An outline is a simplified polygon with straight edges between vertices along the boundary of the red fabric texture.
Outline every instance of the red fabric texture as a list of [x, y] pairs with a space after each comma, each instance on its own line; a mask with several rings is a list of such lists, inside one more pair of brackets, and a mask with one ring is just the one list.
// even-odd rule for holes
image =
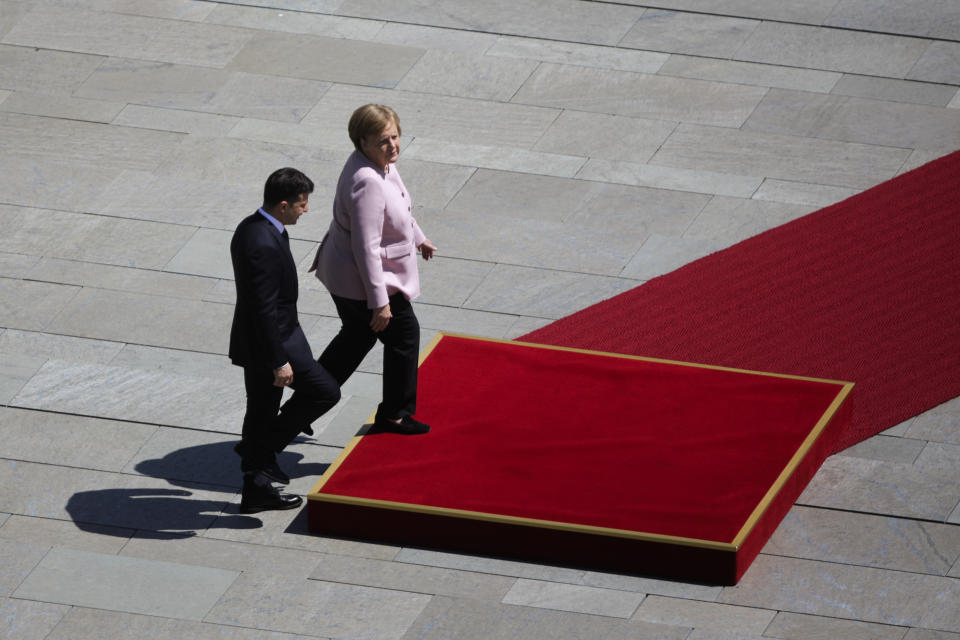
[[956, 152], [846, 200], [766, 232], [521, 337], [524, 341], [856, 382], [857, 403], [849, 426], [837, 436], [832, 451], [843, 449], [960, 394], [960, 152]]
[[802, 380], [445, 336], [421, 365], [418, 417], [434, 426], [424, 437], [381, 434], [364, 436], [322, 489], [323, 493], [619, 529], [729, 543], [843, 387], [836, 383]]

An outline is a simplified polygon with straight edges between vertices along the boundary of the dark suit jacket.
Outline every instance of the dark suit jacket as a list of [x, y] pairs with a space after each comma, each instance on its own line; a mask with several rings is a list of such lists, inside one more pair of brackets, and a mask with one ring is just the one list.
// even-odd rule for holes
[[258, 212], [254, 212], [237, 226], [231, 242], [231, 251], [236, 287], [236, 304], [230, 339], [229, 356], [234, 364], [242, 366], [278, 368], [288, 362], [297, 370], [298, 364], [314, 360], [309, 345], [299, 324], [297, 315], [298, 283], [296, 267], [287, 242], [272, 223]]

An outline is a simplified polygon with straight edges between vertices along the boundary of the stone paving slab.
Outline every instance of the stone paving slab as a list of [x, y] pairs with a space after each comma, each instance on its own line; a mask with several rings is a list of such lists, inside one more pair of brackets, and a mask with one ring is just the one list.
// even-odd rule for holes
[[765, 179], [752, 197], [758, 200], [772, 201], [793, 204], [807, 205], [811, 207], [824, 207], [839, 202], [857, 194], [860, 190], [848, 188], [772, 179]]
[[414, 564], [507, 576], [537, 580], [578, 584], [585, 573], [581, 570], [519, 561], [414, 548], [404, 548], [394, 557], [395, 561]]
[[458, 145], [455, 149], [447, 142], [418, 137], [404, 150], [405, 157], [441, 163], [462, 165], [467, 162], [471, 166], [483, 168], [570, 178], [576, 175], [586, 161], [586, 157], [548, 153], [543, 153], [518, 149], [503, 149], [499, 147], [483, 145]]
[[960, 446], [935, 443], [928, 443], [915, 462], [909, 465], [835, 455], [828, 459], [798, 499], [801, 504], [879, 513], [945, 522], [960, 500], [960, 467], [957, 463]]
[[51, 360], [46, 362], [10, 402], [12, 406], [114, 419], [218, 431], [224, 433], [239, 433], [245, 405], [243, 386], [235, 383], [193, 375], [117, 366], [86, 364]]
[[944, 412], [917, 417], [905, 434], [908, 438], [920, 438], [925, 440], [956, 445], [960, 445], [960, 411]]
[[385, 19], [395, 22], [419, 24], [488, 32], [527, 36], [584, 43], [611, 45], [616, 44], [642, 11], [632, 7], [577, 2], [573, 0], [559, 0], [546, 12], [538, 0], [493, 0], [481, 6], [452, 0], [355, 0], [340, 10], [355, 16]]
[[0, 278], [0, 324], [8, 328], [38, 331], [47, 327], [53, 317], [69, 304], [78, 293], [78, 288], [73, 286]]
[[[45, 257], [37, 260], [36, 264], [26, 273], [31, 280], [68, 284], [99, 289], [106, 289], [171, 297], [210, 301], [211, 292], [215, 289], [217, 283], [214, 279], [175, 273], [167, 273], [122, 265], [93, 263], [75, 259], [66, 260], [52, 257]], [[47, 338], [53, 340], [57, 337], [52, 335]]]
[[811, 206], [807, 206], [732, 197], [713, 197], [682, 234], [684, 238], [718, 241], [723, 241], [728, 246], [810, 213]]
[[13, 253], [0, 252], [0, 273], [3, 273], [5, 277], [13, 279], [20, 278], [24, 278], [31, 268], [33, 268], [41, 259], [37, 256], [32, 256]]
[[[369, 41], [382, 39], [383, 29], [391, 24], [380, 20], [359, 19], [325, 14], [316, 0], [306, 0], [303, 7], [297, 7], [295, 2], [283, 2], [275, 3], [279, 9], [289, 6], [290, 12], [271, 8], [271, 2], [257, 2], [211, 3], [211, 9], [203, 21], [207, 23], [261, 30], [270, 32], [295, 33]], [[328, 3], [331, 10], [343, 3], [337, 0]], [[391, 44], [407, 44], [393, 42]]]
[[35, 209], [5, 206], [0, 212], [0, 221], [9, 232], [0, 241], [0, 248], [6, 251], [62, 259], [149, 269], [161, 268], [174, 257], [196, 232], [195, 228], [183, 225], [161, 224], [135, 220], [125, 220], [89, 214], [51, 211], [45, 212], [41, 217]]
[[[463, 209], [454, 209], [442, 215], [420, 216], [421, 227], [429, 230], [430, 238], [445, 251], [476, 261], [498, 263], [484, 279], [484, 284], [497, 277], [498, 271], [508, 265], [528, 267], [538, 280], [551, 281], [560, 278], [592, 278], [588, 274], [617, 275], [649, 233], [645, 223], [659, 214], [666, 225], [671, 223], [669, 215], [675, 211], [659, 211], [648, 217], [637, 217], [631, 229], [616, 235], [589, 225], [537, 220], [489, 211], [481, 218], [468, 210], [473, 206], [483, 207], [484, 196], [480, 195], [476, 201], [462, 200]], [[538, 315], [534, 312], [507, 306], [474, 306], [468, 303], [465, 308], [522, 315]], [[614, 215], [621, 213], [624, 224], [630, 225], [630, 211], [604, 210], [599, 215]], [[557, 276], [547, 270], [570, 270], [569, 275]], [[611, 200], [623, 202], [622, 194], [610, 193]], [[480, 284], [471, 297], [486, 285]], [[500, 203], [489, 202], [491, 210]], [[509, 297], [515, 292], [506, 291]], [[675, 203], [683, 198], [674, 198]], [[599, 185], [614, 187], [618, 185]]]
[[624, 49], [538, 39], [501, 36], [485, 53], [492, 56], [501, 56], [523, 58], [547, 62], [647, 73], [656, 73], [663, 65], [668, 58], [667, 54], [656, 52]]
[[69, 606], [34, 601], [5, 598], [0, 598], [0, 634], [12, 640], [44, 640], [51, 636], [48, 635], [70, 610]]
[[405, 23], [385, 22], [377, 32], [374, 39], [380, 42], [416, 47], [431, 50], [481, 55], [489, 52], [490, 48], [501, 38], [495, 34], [491, 34], [439, 27]]
[[899, 571], [944, 576], [960, 557], [960, 531], [950, 525], [872, 515], [795, 506], [787, 515], [782, 526], [773, 534], [764, 549], [765, 554], [822, 560], [836, 563], [893, 569]]
[[29, 543], [6, 540], [0, 540], [0, 557], [3, 561], [0, 565], [0, 596], [10, 596], [43, 558], [49, 548]]
[[308, 551], [386, 560], [393, 560], [400, 551], [399, 547], [383, 544], [345, 539], [320, 537], [308, 531], [305, 510], [262, 512], [254, 517], [239, 515], [237, 509], [240, 499], [239, 492], [208, 529], [201, 534], [203, 538], [229, 541], [289, 549], [299, 549]]
[[123, 548], [121, 555], [128, 557], [173, 562], [190, 565], [198, 565], [237, 572], [262, 574], [286, 577], [292, 580], [306, 580], [314, 570], [325, 564], [329, 556], [320, 552], [297, 549], [288, 549], [198, 537], [179, 537], [162, 540], [143, 535], [135, 535]]
[[110, 123], [125, 106], [121, 103], [62, 96], [55, 101], [51, 101], [48, 95], [23, 91], [18, 91], [4, 99], [0, 106], [0, 110], [16, 113], [103, 123]]
[[[229, 340], [223, 334], [223, 327], [231, 325], [233, 306], [178, 298], [168, 298], [146, 294], [96, 289], [87, 287], [71, 293], [69, 302], [58, 309], [59, 314], [45, 324], [51, 332], [97, 339], [118, 341], [207, 352], [226, 353]], [[68, 292], [61, 291], [61, 297], [66, 297]], [[182, 327], [191, 327], [188, 333]]]
[[493, 267], [494, 263], [457, 258], [446, 258], [441, 255], [443, 250], [441, 246], [441, 254], [430, 261], [421, 265], [420, 276], [422, 295], [416, 300], [424, 304], [460, 307], [475, 287], [479, 285]]
[[653, 595], [646, 598], [634, 615], [634, 619], [661, 624], [692, 627], [708, 627], [712, 630], [727, 633], [760, 635], [773, 619], [775, 612], [766, 610], [716, 603], [696, 602]]
[[618, 44], [623, 47], [633, 47], [641, 49], [718, 58], [730, 58], [736, 53], [759, 22], [755, 20], [705, 14], [648, 9]]
[[893, 437], [882, 435], [878, 435], [850, 447], [843, 452], [845, 456], [912, 464], [917, 458], [926, 445], [926, 441], [904, 437]]
[[380, 588], [426, 594], [468, 598], [478, 600], [498, 602], [508, 595], [516, 580], [510, 577], [387, 561], [374, 559], [332, 555], [325, 555], [309, 577], [315, 580]]
[[852, 28], [873, 31], [906, 34], [960, 40], [960, 8], [949, 0], [924, 0], [920, 2], [898, 2], [886, 0], [848, 0], [836, 5], [824, 22], [826, 26]]
[[298, 580], [283, 576], [242, 573], [204, 619], [208, 622], [304, 634], [317, 634], [340, 638], [400, 638], [431, 600], [430, 596], [391, 590], [340, 584], [315, 580]]
[[956, 94], [956, 90], [954, 86], [911, 81], [845, 74], [830, 91], [831, 93], [850, 96], [919, 104], [942, 107], [947, 105]]
[[511, 100], [516, 103], [645, 118], [669, 120], [735, 128], [743, 123], [762, 98], [765, 92], [763, 88], [657, 75], [640, 74], [628, 72], [543, 63]]
[[842, 637], [846, 640], [900, 640], [904, 637], [905, 629], [901, 627], [821, 617], [816, 616], [784, 612], [778, 614], [764, 632], [764, 637], [777, 638], [787, 640], [828, 640], [832, 638]]
[[657, 165], [610, 161], [599, 159], [590, 159], [576, 175], [582, 179], [636, 186], [650, 187], [665, 190], [687, 191], [691, 192], [733, 197], [750, 198], [763, 183], [763, 178], [705, 171], [701, 171], [664, 167]]
[[157, 638], [189, 638], [196, 640], [323, 640], [320, 636], [291, 634], [178, 619], [102, 610], [73, 606], [45, 640], [99, 640], [106, 637], [123, 638], [130, 640], [151, 640]]
[[650, 639], [681, 640], [689, 634], [689, 628], [641, 624], [604, 616], [590, 615], [521, 606], [494, 604], [463, 598], [434, 597], [403, 638], [407, 640], [440, 640], [476, 637], [477, 630], [482, 629], [485, 637], [500, 639], [521, 638], [532, 640], [546, 640], [561, 637], [571, 640], [590, 640], [597, 638], [616, 640], [645, 640]]
[[530, 607], [620, 618], [630, 618], [644, 598], [643, 594], [590, 587], [524, 579], [518, 579], [503, 599], [503, 603]]
[[765, 97], [744, 125], [744, 130], [770, 133], [805, 136], [893, 147], [952, 150], [960, 145], [960, 113], [935, 107], [813, 93], [772, 90]]
[[103, 168], [151, 170], [179, 144], [182, 136], [176, 133], [110, 126], [105, 124], [48, 118], [37, 116], [0, 112], [0, 131], [5, 143], [5, 154], [37, 159], [50, 158]]
[[805, 91], [830, 92], [844, 76], [841, 73], [730, 60], [673, 54], [657, 72], [663, 75], [677, 76], [704, 80], [726, 82]]
[[737, 59], [746, 61], [895, 78], [905, 78], [929, 46], [930, 40], [887, 35], [774, 22], [762, 22], [751, 34], [736, 54]]
[[537, 142], [533, 149], [552, 153], [576, 156], [589, 156], [591, 160], [604, 159], [626, 162], [644, 163], [649, 160], [676, 127], [676, 122], [600, 114], [565, 109]]
[[[754, 132], [687, 124], [681, 124], [652, 158], [651, 163], [683, 168], [761, 176], [819, 184], [863, 189], [893, 177], [909, 155], [904, 150], [880, 146], [779, 134]], [[751, 149], [749, 154], [741, 153], [745, 147]]]
[[[206, 25], [184, 20], [173, 21], [150, 17], [109, 12], [93, 12], [85, 8], [42, 3], [23, 16], [3, 38], [4, 43], [101, 55], [155, 60], [163, 62], [223, 67], [237, 54], [251, 37], [250, 31], [216, 25]], [[76, 29], [78, 21], [86, 25], [83, 30]]]
[[[511, 313], [556, 319], [629, 289], [636, 285], [635, 281], [619, 278], [595, 276], [571, 272], [536, 270], [524, 267], [498, 265], [468, 299], [465, 304], [465, 308], [504, 313]], [[516, 283], [523, 283], [511, 289]]]
[[6, 204], [70, 211], [86, 210], [91, 211], [96, 208], [115, 179], [117, 172], [115, 168], [108, 166], [79, 165], [74, 160], [59, 160], [51, 157], [21, 156], [4, 163], [4, 171], [0, 173], [0, 196]]
[[47, 518], [12, 515], [0, 526], [0, 538], [7, 540], [39, 546], [58, 547], [117, 555], [135, 533], [135, 529], [127, 529], [103, 525], [97, 525], [85, 523], [82, 528], [71, 521]]
[[[0, 351], [3, 357], [0, 363], [0, 403], [7, 404], [26, 384], [36, 373], [45, 362], [43, 358], [16, 353], [8, 353]], [[0, 338], [6, 335], [9, 330], [3, 333]]]
[[181, 110], [128, 104], [114, 119], [111, 123], [116, 125], [154, 129], [205, 136], [220, 137], [228, 134], [242, 121], [238, 117]]
[[[327, 126], [336, 131], [345, 131], [345, 124], [358, 104], [388, 102], [397, 111], [403, 130], [414, 137], [423, 134], [435, 139], [457, 142], [464, 140], [482, 141], [486, 144], [513, 147], [529, 148], [536, 143], [540, 136], [559, 114], [559, 109], [470, 99], [451, 96], [442, 96], [355, 86], [335, 84], [304, 119], [305, 123]], [[344, 158], [341, 152], [337, 172], [341, 168]]]
[[[254, 73], [269, 73], [294, 78], [354, 83], [379, 87], [394, 87], [423, 55], [423, 49], [299, 34], [278, 34], [264, 33], [255, 35], [232, 58], [226, 68], [230, 70]], [[291, 47], [296, 48], [300, 54], [293, 60], [287, 55]]]
[[721, 602], [743, 606], [887, 624], [950, 631], [958, 628], [957, 613], [960, 609], [954, 606], [960, 596], [956, 580], [940, 577], [780, 557], [760, 554], [738, 586], [725, 588], [720, 597]]
[[156, 430], [154, 426], [112, 421], [39, 411], [33, 411], [0, 406], [0, 458], [54, 464], [106, 471], [120, 471]]
[[512, 58], [480, 56], [465, 53], [432, 50], [423, 54], [396, 86], [401, 90], [473, 98], [503, 102], [509, 100], [537, 67], [536, 61]]
[[201, 620], [236, 579], [238, 572], [158, 561], [151, 561], [69, 549], [54, 548], [50, 550], [14, 593], [14, 597], [128, 612], [196, 620]]
[[960, 61], [960, 43], [952, 42], [932, 42], [926, 51], [907, 76], [908, 79], [932, 82], [956, 84], [960, 83], [960, 71], [958, 71], [958, 61]]
[[[40, 92], [50, 95], [62, 94], [66, 97], [76, 90], [93, 71], [105, 61], [104, 57], [79, 53], [0, 44], [0, 86], [13, 91]], [[3, 7], [17, 6], [13, 3], [4, 3]]]
[[801, 3], [773, 3], [760, 0], [625, 0], [625, 4], [629, 4], [677, 10], [685, 10], [724, 15], [779, 21], [805, 23], [819, 25], [828, 17], [836, 4], [835, 0], [811, 0]]

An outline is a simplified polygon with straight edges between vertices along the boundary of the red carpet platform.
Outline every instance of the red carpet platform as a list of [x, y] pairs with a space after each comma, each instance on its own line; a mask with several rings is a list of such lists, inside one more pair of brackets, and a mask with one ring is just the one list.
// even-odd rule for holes
[[955, 152], [846, 200], [755, 236], [519, 338], [530, 342], [851, 381], [857, 383], [857, 403], [849, 426], [838, 434], [832, 450], [838, 451], [960, 395], [960, 153]]
[[402, 544], [516, 557], [531, 560], [734, 585], [825, 458], [849, 416], [851, 383], [442, 334], [421, 357], [419, 418], [433, 425], [430, 434], [415, 436], [368, 432], [355, 438], [307, 497], [309, 526], [313, 532]]

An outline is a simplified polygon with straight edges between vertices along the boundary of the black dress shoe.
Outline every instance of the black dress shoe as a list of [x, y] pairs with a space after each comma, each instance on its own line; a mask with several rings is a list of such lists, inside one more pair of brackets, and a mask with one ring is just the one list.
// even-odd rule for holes
[[308, 436], [313, 436], [314, 432], [311, 426], [308, 424], [301, 429], [301, 432]]
[[430, 430], [430, 426], [409, 416], [402, 417], [399, 423], [384, 419], [377, 416], [374, 425], [378, 431], [395, 433], [405, 435], [416, 435], [428, 433]]
[[249, 514], [269, 510], [285, 510], [299, 507], [302, 503], [302, 498], [298, 496], [280, 493], [270, 482], [263, 473], [249, 473], [244, 475], [244, 479], [241, 502], [239, 508], [240, 513]]

